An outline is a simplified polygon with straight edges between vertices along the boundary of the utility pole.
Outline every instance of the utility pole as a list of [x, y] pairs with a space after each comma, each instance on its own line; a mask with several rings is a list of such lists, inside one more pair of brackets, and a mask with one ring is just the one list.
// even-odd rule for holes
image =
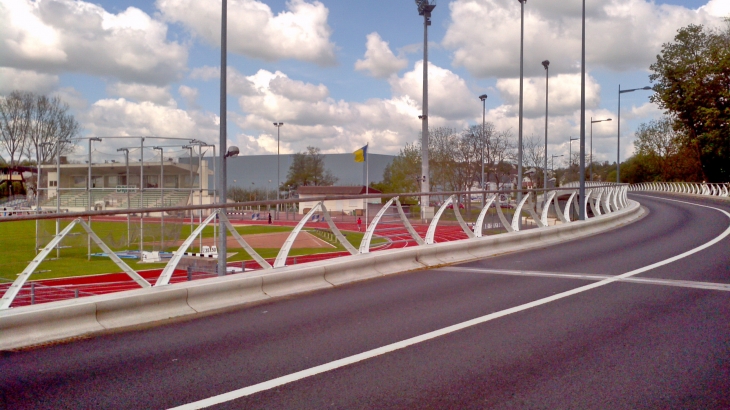
[[435, 4], [430, 4], [428, 0], [416, 0], [419, 15], [423, 16], [424, 20], [424, 47], [423, 70], [423, 106], [422, 115], [418, 117], [422, 122], [422, 138], [421, 142], [422, 146], [422, 180], [421, 191], [426, 194], [421, 197], [421, 219], [426, 221], [426, 209], [429, 205], [430, 199], [429, 193], [430, 189], [429, 162], [429, 154], [428, 150], [429, 146], [428, 109], [428, 28], [431, 24], [430, 18], [432, 12], [436, 6]]

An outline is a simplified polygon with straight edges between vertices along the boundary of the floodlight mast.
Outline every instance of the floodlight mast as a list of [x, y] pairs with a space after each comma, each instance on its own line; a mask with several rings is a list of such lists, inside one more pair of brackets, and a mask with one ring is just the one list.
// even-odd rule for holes
[[[424, 47], [423, 70], [423, 98], [422, 115], [419, 116], [422, 122], [422, 138], [421, 142], [422, 154], [422, 173], [421, 177], [422, 181], [421, 188], [421, 192], [427, 193], [430, 192], [429, 157], [428, 149], [429, 145], [428, 112], [428, 28], [431, 24], [430, 18], [432, 12], [436, 7], [435, 2], [431, 3], [427, 0], [415, 0], [418, 8], [418, 14], [424, 17]], [[430, 195], [425, 195], [421, 197], [421, 219], [426, 220], [426, 208], [429, 205]]]

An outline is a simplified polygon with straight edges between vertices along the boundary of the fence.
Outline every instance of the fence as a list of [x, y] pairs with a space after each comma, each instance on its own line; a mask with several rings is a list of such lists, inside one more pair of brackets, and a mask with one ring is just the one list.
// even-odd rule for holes
[[[55, 214], [18, 215], [0, 218], [0, 244], [12, 258], [0, 268], [0, 290], [4, 294], [0, 309], [48, 301], [148, 287], [231, 274], [240, 274], [350, 255], [411, 246], [421, 246], [568, 223], [576, 219], [579, 202], [575, 188], [564, 189], [511, 191], [508, 196], [515, 198], [514, 204], [499, 200], [505, 191], [485, 191], [487, 203], [473, 203], [475, 210], [463, 217], [458, 198], [471, 196], [475, 192], [449, 192], [431, 194], [445, 199], [429, 221], [408, 218], [399, 201], [399, 195], [368, 195], [386, 202], [379, 212], [364, 222], [365, 231], [359, 232], [354, 217], [339, 216], [334, 218], [324, 204], [328, 200], [363, 199], [362, 195], [314, 198], [319, 204], [298, 220], [279, 219], [273, 227], [268, 227], [268, 220], [256, 221], [236, 219], [236, 210], [229, 218], [218, 205], [92, 211], [59, 215]], [[604, 184], [591, 187], [586, 193], [586, 213], [588, 217], [616, 211], [626, 206], [627, 185]], [[217, 234], [220, 229], [228, 230], [226, 242], [228, 264], [225, 272], [218, 272], [218, 254], [204, 249], [221, 248]], [[281, 204], [285, 207], [294, 204], [296, 200], [225, 204], [230, 209]], [[186, 217], [145, 217], [144, 214], [173, 215], [197, 214], [202, 209], [211, 213], [205, 220], [196, 219], [192, 225]], [[312, 235], [323, 239], [327, 245], [317, 248], [308, 241]]]

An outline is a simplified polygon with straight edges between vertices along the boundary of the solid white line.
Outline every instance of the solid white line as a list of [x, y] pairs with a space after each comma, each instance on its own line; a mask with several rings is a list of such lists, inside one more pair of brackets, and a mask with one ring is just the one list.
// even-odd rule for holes
[[[511, 270], [491, 269], [460, 267], [445, 267], [436, 269], [439, 271], [458, 272], [469, 272], [491, 274], [517, 276], [537, 277], [570, 279], [589, 280], [596, 281], [613, 278], [613, 275], [570, 273], [535, 271], [523, 271]], [[622, 282], [646, 284], [680, 287], [713, 290], [726, 291], [730, 291], [730, 284], [706, 282], [648, 278], [624, 278], [615, 280], [618, 282]]]
[[[174, 409], [199, 409], [227, 402], [323, 373], [401, 349], [480, 324], [577, 294], [616, 282], [620, 279], [627, 278], [676, 261], [701, 251], [719, 242], [730, 235], [730, 225], [723, 233], [714, 239], [698, 247], [668, 259], [610, 278], [531, 302], [497, 312], [467, 321], [368, 351], [307, 369], [257, 384], [173, 408]], [[730, 213], [718, 208], [681, 201], [670, 200], [717, 210], [730, 218]], [[651, 197], [659, 199], [663, 198]]]

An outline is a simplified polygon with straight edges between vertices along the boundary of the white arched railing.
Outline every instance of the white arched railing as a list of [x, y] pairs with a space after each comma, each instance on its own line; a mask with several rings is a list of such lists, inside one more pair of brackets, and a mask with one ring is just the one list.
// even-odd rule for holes
[[[315, 213], [321, 211], [324, 220], [337, 240], [352, 255], [369, 253], [371, 243], [378, 225], [387, 211], [395, 205], [401, 222], [417, 246], [428, 246], [435, 242], [436, 227], [449, 205], [453, 205], [456, 220], [469, 240], [482, 237], [485, 218], [490, 208], [494, 207], [496, 215], [507, 233], [517, 232], [521, 229], [520, 221], [523, 213], [528, 213], [539, 229], [547, 226], [551, 203], [558, 220], [562, 223], [571, 223], [571, 210], [579, 207], [577, 189], [545, 191], [542, 196], [544, 203], [540, 209], [535, 200], [537, 196], [535, 191], [526, 192], [517, 205], [510, 221], [505, 215], [499, 200], [499, 193], [493, 193], [487, 198], [477, 218], [473, 231], [468, 226], [455, 202], [456, 195], [452, 195], [443, 203], [430, 222], [424, 239], [418, 234], [406, 216], [398, 197], [390, 198], [370, 222], [358, 249], [349, 243], [332, 219], [323, 201], [318, 202], [297, 224], [288, 236], [278, 253], [272, 265], [254, 250], [235, 229], [226, 214], [216, 209], [188, 236], [174, 253], [155, 283], [156, 287], [168, 285], [174, 272], [185, 253], [207, 226], [218, 218], [221, 229], [226, 230], [247, 253], [265, 270], [277, 269], [285, 266], [288, 256], [297, 237]], [[594, 216], [617, 211], [628, 206], [627, 191], [670, 189], [675, 191], [706, 192], [728, 196], [728, 184], [663, 184], [610, 185], [593, 183], [586, 193], [583, 212], [587, 215], [589, 205]], [[142, 288], [153, 286], [123, 261], [103, 242], [81, 218], [74, 220], [49, 242], [27, 266], [5, 293], [0, 301], [0, 309], [8, 309], [23, 286], [47, 256], [71, 231], [75, 226], [81, 226], [89, 236], [111, 259], [116, 265]], [[559, 196], [568, 196], [565, 206], [561, 211]]]

